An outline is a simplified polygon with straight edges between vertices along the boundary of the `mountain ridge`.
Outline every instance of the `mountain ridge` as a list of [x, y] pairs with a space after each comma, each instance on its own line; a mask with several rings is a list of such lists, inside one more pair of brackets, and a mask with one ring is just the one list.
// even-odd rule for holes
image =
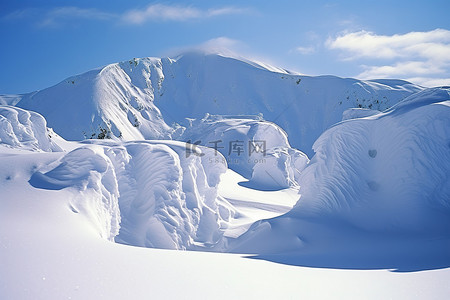
[[312, 156], [312, 145], [322, 132], [340, 120], [345, 109], [355, 107], [384, 110], [413, 93], [424, 88], [404, 81], [394, 80], [380, 80], [366, 81], [329, 75], [315, 76], [302, 75], [259, 63], [216, 54], [206, 54], [190, 52], [173, 59], [149, 57], [115, 63], [70, 77], [49, 88], [19, 96], [10, 95], [0, 96], [3, 102], [8, 102], [19, 107], [35, 111], [45, 116], [49, 125], [65, 139], [74, 140], [108, 137], [129, 140], [152, 139], [170, 139], [176, 130], [188, 126], [186, 118], [202, 118], [207, 114], [250, 115], [262, 114], [264, 119], [276, 123], [287, 132], [292, 146]]

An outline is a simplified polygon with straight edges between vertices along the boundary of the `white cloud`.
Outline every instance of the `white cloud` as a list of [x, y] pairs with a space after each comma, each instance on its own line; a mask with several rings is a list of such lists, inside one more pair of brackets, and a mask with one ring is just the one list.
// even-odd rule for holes
[[232, 7], [226, 7], [215, 9], [202, 10], [197, 8], [188, 6], [172, 5], [172, 6], [161, 4], [151, 4], [142, 10], [134, 9], [127, 12], [122, 15], [122, 20], [127, 23], [134, 24], [141, 24], [150, 21], [184, 21], [196, 19], [201, 19], [223, 15], [227, 15], [240, 14], [246, 11], [245, 9]]
[[406, 78], [407, 81], [426, 87], [449, 86], [450, 86], [450, 77], [448, 78], [437, 78], [417, 77], [413, 77], [411, 78]]
[[340, 50], [343, 58], [348, 61], [354, 61], [364, 59], [369, 59], [374, 62], [373, 65], [359, 65], [364, 71], [355, 77], [366, 79], [375, 78], [400, 78], [404, 79], [411, 78], [417, 83], [428, 86], [444, 83], [449, 84], [448, 79], [450, 76], [450, 31], [443, 29], [435, 29], [435, 30], [424, 32], [410, 32], [405, 34], [383, 35], [378, 35], [372, 32], [362, 31], [347, 33], [340, 35], [335, 38], [330, 38], [326, 41], [325, 45], [330, 49]]
[[315, 52], [315, 48], [312, 46], [304, 47], [300, 46], [296, 48], [295, 47], [294, 52], [295, 52], [305, 55], [311, 54]]
[[78, 19], [101, 20], [109, 20], [117, 17], [116, 15], [111, 13], [105, 12], [95, 9], [89, 8], [87, 9], [75, 7], [59, 7], [51, 10], [44, 14], [44, 19], [38, 24], [43, 27], [50, 26], [56, 26], [69, 20]]
[[362, 66], [367, 69], [357, 76], [362, 79], [379, 78], [390, 78], [400, 76], [404, 76], [405, 74], [426, 75], [441, 74], [446, 72], [441, 66], [429, 64], [429, 63], [421, 61], [408, 61], [404, 62], [400, 62], [393, 65], [375, 66]]
[[247, 13], [251, 11], [251, 9], [234, 7], [226, 7], [206, 9], [201, 9], [190, 6], [157, 4], [152, 4], [143, 9], [133, 9], [122, 12], [113, 13], [92, 8], [82, 8], [74, 6], [68, 6], [55, 8], [47, 10], [44, 9], [30, 8], [15, 11], [9, 14], [0, 17], [3, 21], [11, 21], [23, 19], [35, 19], [38, 27], [57, 27], [78, 20], [116, 21], [118, 21], [128, 24], [137, 25], [152, 21], [154, 22], [171, 21], [184, 21], [211, 18], [224, 15], [233, 15]]
[[436, 30], [425, 32], [412, 32], [400, 35], [396, 34], [391, 36], [383, 35], [378, 35], [374, 33], [365, 31], [360, 31], [341, 35], [333, 39], [329, 38], [326, 43], [327, 48], [342, 50], [347, 53], [347, 58], [355, 59], [365, 57], [372, 58], [389, 59], [411, 57], [421, 57], [429, 59], [450, 60], [450, 31], [443, 29], [434, 29]]

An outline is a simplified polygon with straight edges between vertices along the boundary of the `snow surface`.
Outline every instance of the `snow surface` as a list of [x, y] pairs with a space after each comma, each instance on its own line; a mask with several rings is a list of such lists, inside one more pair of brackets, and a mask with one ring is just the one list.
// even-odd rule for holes
[[[294, 74], [259, 63], [224, 56], [190, 53], [174, 59], [164, 58], [133, 59], [69, 78], [53, 87], [30, 94], [0, 96], [0, 119], [0, 299], [174, 299], [262, 299], [332, 298], [339, 299], [444, 299], [450, 292], [447, 282], [450, 277], [450, 88], [424, 89], [399, 80], [363, 81], [326, 76], [311, 77]], [[228, 150], [232, 141], [242, 141], [244, 156]], [[249, 144], [265, 141], [266, 151], [251, 153]], [[47, 127], [46, 119], [59, 135], [75, 142], [66, 141]], [[216, 148], [210, 143], [219, 140], [224, 148]]]
[[[0, 199], [0, 292], [2, 299], [141, 299], [172, 299], [176, 298], [191, 299], [273, 299], [294, 299], [298, 298], [317, 299], [353, 299], [357, 298], [372, 299], [434, 299], [445, 298], [450, 291], [448, 284], [449, 268], [417, 272], [393, 272], [385, 269], [371, 270], [328, 268], [315, 268], [285, 264], [276, 264], [269, 261], [250, 259], [247, 255], [164, 250], [134, 247], [109, 242], [99, 237], [98, 232], [85, 215], [71, 211], [70, 197], [73, 191], [69, 189], [51, 190], [33, 188], [28, 181], [36, 164], [46, 165], [58, 159], [62, 153], [36, 153], [7, 149], [9, 153], [0, 153], [0, 186], [2, 191]], [[244, 204], [246, 200], [238, 190], [235, 176], [231, 172], [228, 180], [223, 181], [229, 194], [236, 190], [235, 196]], [[269, 208], [272, 203], [276, 209], [278, 201], [267, 195], [264, 201]], [[247, 206], [251, 206], [259, 198], [249, 199]], [[280, 193], [276, 192], [263, 192], [252, 190], [251, 193]], [[255, 208], [255, 217], [262, 212]], [[247, 215], [251, 216], [251, 210], [246, 210]], [[10, 155], [17, 155], [13, 161]]]
[[51, 130], [47, 129], [46, 125], [46, 121], [42, 116], [37, 113], [28, 111], [14, 107], [0, 105], [0, 145], [9, 147], [26, 149], [31, 150], [54, 151], [60, 151], [62, 150], [53, 139], [58, 139], [58, 136]]
[[448, 130], [450, 122], [450, 89], [429, 89], [411, 96], [388, 111], [370, 117], [343, 122], [326, 131], [314, 144], [316, 155], [300, 179], [302, 199], [297, 205], [296, 211], [332, 211], [334, 216], [340, 215], [354, 225], [374, 229], [430, 231], [442, 231], [450, 234], [450, 146], [450, 134]]
[[314, 145], [316, 154], [299, 179], [301, 197], [293, 209], [284, 215], [256, 223], [235, 242], [233, 251], [255, 253], [265, 259], [299, 265], [348, 268], [392, 268], [405, 271], [448, 267], [450, 262], [450, 158], [449, 145], [450, 104], [449, 89], [429, 89], [411, 96], [388, 111], [369, 117], [345, 121], [324, 132]]

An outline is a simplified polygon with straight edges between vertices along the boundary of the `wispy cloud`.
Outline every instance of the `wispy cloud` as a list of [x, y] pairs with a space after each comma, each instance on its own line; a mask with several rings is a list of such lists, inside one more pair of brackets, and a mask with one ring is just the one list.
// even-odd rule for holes
[[238, 40], [222, 36], [223, 37], [214, 38], [207, 41], [197, 46], [200, 49], [207, 52], [219, 53], [224, 52], [229, 52], [236, 53], [242, 51], [246, 46], [244, 43]]
[[231, 7], [225, 7], [202, 9], [191, 6], [156, 4], [152, 4], [142, 9], [131, 9], [120, 12], [110, 12], [92, 8], [82, 8], [74, 6], [67, 6], [54, 8], [45, 10], [41, 9], [29, 8], [15, 11], [7, 15], [2, 16], [1, 19], [5, 21], [28, 19], [32, 19], [40, 27], [56, 27], [75, 23], [84, 20], [107, 21], [121, 22], [123, 24], [139, 25], [148, 22], [180, 22], [192, 20], [199, 20], [227, 15], [236, 15], [250, 12], [251, 10], [247, 8]]
[[299, 53], [305, 55], [313, 54], [316, 50], [315, 47], [311, 46], [303, 47], [304, 46], [299, 46], [294, 49], [293, 52]]
[[249, 10], [247, 9], [232, 7], [225, 7], [213, 9], [208, 9], [204, 10], [189, 6], [174, 5], [152, 4], [141, 10], [135, 9], [125, 12], [122, 16], [122, 20], [127, 23], [134, 24], [141, 24], [146, 22], [169, 21], [184, 21], [198, 19], [202, 19], [224, 15], [233, 15], [245, 13]]
[[346, 60], [353, 60], [368, 59], [379, 62], [378, 64], [369, 66], [365, 65], [361, 65], [364, 71], [357, 76], [360, 78], [412, 78], [415, 83], [424, 84], [428, 85], [434, 82], [443, 82], [450, 85], [446, 78], [450, 75], [450, 31], [443, 29], [435, 29], [435, 30], [424, 32], [410, 32], [405, 34], [385, 35], [378, 35], [372, 32], [362, 31], [342, 34], [334, 38], [329, 38], [324, 45], [330, 49], [340, 50], [343, 58]]
[[181, 53], [190, 52], [196, 52], [220, 54], [227, 56], [233, 56], [231, 57], [239, 56], [238, 53], [245, 56], [245, 53], [248, 53], [248, 46], [244, 42], [224, 36], [210, 39], [199, 44], [193, 45], [184, 46], [184, 47], [173, 48], [167, 51], [163, 55], [172, 56], [176, 56]]
[[34, 8], [27, 8], [25, 9], [17, 10], [2, 16], [0, 18], [3, 21], [9, 21], [20, 20], [24, 19], [29, 18], [36, 15], [38, 12], [38, 10]]
[[117, 17], [117, 15], [112, 13], [104, 12], [96, 9], [88, 8], [88, 9], [71, 6], [72, 7], [65, 7], [55, 8], [49, 11], [45, 14], [43, 19], [38, 24], [43, 27], [50, 26], [56, 26], [62, 23], [67, 22], [71, 20], [81, 19], [90, 20], [97, 20], [104, 21], [113, 19]]

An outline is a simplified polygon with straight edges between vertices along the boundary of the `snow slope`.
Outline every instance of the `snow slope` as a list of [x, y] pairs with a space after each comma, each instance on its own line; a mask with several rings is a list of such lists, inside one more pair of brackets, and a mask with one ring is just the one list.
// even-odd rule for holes
[[169, 138], [171, 130], [165, 123], [157, 107], [153, 103], [153, 90], [152, 81], [154, 76], [158, 76], [160, 71], [157, 67], [159, 59], [145, 59], [138, 65], [133, 61], [114, 64], [79, 75], [68, 78], [53, 87], [29, 94], [25, 94], [19, 102], [18, 106], [30, 110], [36, 111], [44, 115], [49, 123], [49, 126], [53, 128], [67, 140], [79, 140], [87, 138], [122, 137], [127, 140], [158, 138]]
[[383, 110], [422, 88], [407, 82], [395, 80], [373, 81], [364, 81], [327, 76], [314, 77], [297, 75], [248, 61], [214, 54], [187, 53], [175, 59], [165, 58], [151, 58], [135, 59], [111, 65], [69, 78], [54, 86], [40, 91], [23, 95], [17, 106], [38, 112], [45, 116], [50, 126], [66, 139], [71, 140], [102, 136], [121, 137], [127, 140], [158, 138], [171, 138], [174, 129], [167, 126], [176, 123], [186, 125], [185, 118], [203, 118], [206, 113], [217, 115], [263, 115], [264, 119], [275, 123], [287, 132], [292, 146], [311, 156], [313, 143], [324, 130], [340, 120], [343, 112], [349, 108], [356, 107]]
[[[28, 182], [35, 169], [49, 164], [61, 157], [63, 152], [36, 153], [4, 148], [0, 153], [0, 242], [0, 299], [146, 299], [150, 298], [161, 299], [295, 299], [299, 298], [316, 299], [390, 299], [443, 299], [450, 291], [448, 284], [450, 269], [402, 273], [385, 270], [346, 270], [285, 265], [261, 260], [250, 259], [246, 256], [234, 254], [163, 250], [128, 246], [109, 242], [101, 238], [87, 216], [72, 210], [70, 198], [72, 193], [71, 189], [53, 190], [32, 187]], [[233, 185], [241, 179], [225, 181], [225, 188], [230, 198], [239, 197], [245, 188]], [[275, 204], [269, 195], [276, 192], [262, 192], [258, 193], [270, 193], [264, 198], [248, 199], [246, 207], [251, 207], [257, 199], [268, 207]], [[253, 213], [248, 209], [244, 211], [250, 219]], [[241, 198], [241, 211], [246, 198]], [[262, 213], [253, 206], [257, 213]]]
[[402, 270], [416, 270], [450, 266], [450, 153], [449, 149], [450, 99], [448, 88], [437, 88], [423, 91], [409, 97], [388, 111], [372, 116], [344, 121], [324, 132], [314, 145], [316, 154], [300, 177], [300, 199], [291, 211], [282, 216], [256, 223], [235, 242], [233, 251], [257, 253], [265, 259], [299, 265], [347, 268], [392, 268]]

